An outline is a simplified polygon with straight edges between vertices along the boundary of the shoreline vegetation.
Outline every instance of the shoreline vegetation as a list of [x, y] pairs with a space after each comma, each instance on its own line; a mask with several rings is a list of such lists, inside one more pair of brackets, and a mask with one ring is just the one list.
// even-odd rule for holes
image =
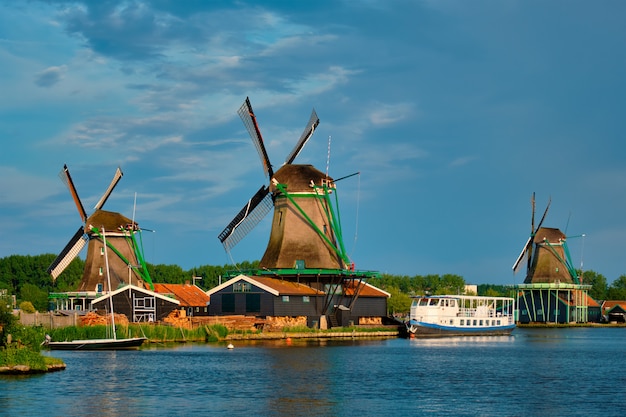
[[[403, 336], [399, 326], [353, 326], [322, 330], [309, 328], [304, 326], [286, 327], [280, 331], [272, 331], [230, 330], [221, 324], [207, 325], [190, 328], [150, 324], [130, 324], [117, 327], [117, 337], [135, 337], [140, 336], [148, 338], [142, 348], [152, 345], [187, 343], [215, 343], [237, 341], [256, 341], [285, 340], [289, 343], [293, 340], [364, 339], [376, 339], [395, 338]], [[0, 349], [0, 375], [26, 375], [60, 371], [66, 369], [66, 364], [60, 359], [43, 355], [41, 345], [33, 342], [39, 339], [43, 341], [47, 333], [55, 341], [66, 341], [80, 339], [94, 339], [112, 337], [107, 332], [107, 326], [71, 326], [55, 329], [47, 329], [41, 326], [31, 326], [27, 344], [23, 344], [21, 341], [10, 343]], [[529, 329], [586, 327], [587, 328], [626, 327], [626, 323], [571, 323], [567, 324], [549, 323], [518, 323], [516, 327]]]
[[[322, 330], [301, 327], [285, 328], [281, 331], [275, 332], [228, 330], [224, 325], [208, 325], [191, 328], [186, 328], [163, 325], [153, 325], [129, 324], [129, 326], [117, 326], [117, 337], [123, 338], [137, 336], [147, 337], [143, 347], [159, 344], [184, 343], [211, 343], [241, 340], [273, 340], [351, 338], [389, 338], [398, 337], [400, 333], [399, 329], [394, 326], [382, 327], [351, 327]], [[18, 342], [10, 343], [0, 349], [0, 375], [24, 375], [60, 371], [66, 369], [66, 364], [60, 359], [47, 356], [40, 353], [41, 345], [33, 342], [37, 340], [44, 340], [47, 333], [54, 341], [65, 341], [81, 339], [95, 339], [109, 337], [106, 326], [71, 326], [55, 329], [47, 329], [41, 326], [32, 326], [29, 332], [30, 343], [24, 344]]]

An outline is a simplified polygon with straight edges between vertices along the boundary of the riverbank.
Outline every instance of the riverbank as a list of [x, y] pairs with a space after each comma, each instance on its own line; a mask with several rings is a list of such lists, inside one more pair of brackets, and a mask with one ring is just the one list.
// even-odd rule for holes
[[346, 338], [360, 339], [371, 338], [379, 339], [390, 338], [397, 338], [400, 334], [399, 330], [391, 331], [361, 331], [354, 330], [350, 331], [328, 331], [306, 332], [272, 332], [232, 334], [228, 334], [225, 338], [226, 341], [245, 340], [268, 340], [291, 339], [323, 339]]

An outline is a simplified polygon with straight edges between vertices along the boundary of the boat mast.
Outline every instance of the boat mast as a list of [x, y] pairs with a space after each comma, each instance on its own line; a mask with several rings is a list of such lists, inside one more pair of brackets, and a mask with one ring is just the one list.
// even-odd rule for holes
[[112, 293], [110, 276], [108, 258], [108, 250], [106, 244], [105, 230], [102, 226], [102, 235], [104, 247], [105, 263], [109, 293], [109, 300], [111, 315], [112, 331], [113, 335], [113, 339], [116, 339], [116, 331], [114, 315]]

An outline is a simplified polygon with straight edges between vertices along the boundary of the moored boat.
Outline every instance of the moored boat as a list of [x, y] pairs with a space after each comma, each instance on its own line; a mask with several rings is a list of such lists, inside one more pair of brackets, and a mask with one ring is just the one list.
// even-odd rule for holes
[[420, 296], [414, 297], [410, 310], [409, 320], [405, 323], [409, 336], [429, 337], [436, 336], [464, 336], [507, 335], [511, 333], [516, 326], [514, 318], [514, 299], [506, 297], [470, 296], [464, 295], [439, 295], [435, 296]]
[[138, 349], [147, 338], [143, 337], [137, 337], [135, 338], [131, 338], [119, 339], [115, 338], [109, 339], [98, 339], [78, 340], [54, 342], [47, 340], [43, 344], [53, 350], [119, 350]]

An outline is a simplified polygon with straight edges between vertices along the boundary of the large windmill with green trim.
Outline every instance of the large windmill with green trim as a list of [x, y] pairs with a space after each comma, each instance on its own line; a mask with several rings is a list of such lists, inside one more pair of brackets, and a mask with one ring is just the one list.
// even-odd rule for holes
[[233, 247], [249, 232], [273, 209], [274, 213], [270, 237], [266, 250], [260, 262], [260, 267], [266, 269], [349, 269], [350, 262], [343, 245], [338, 214], [332, 204], [331, 195], [335, 190], [334, 180], [311, 165], [292, 164], [320, 122], [314, 109], [300, 138], [280, 169], [275, 172], [268, 156], [249, 98], [247, 98], [238, 112], [248, 130], [261, 159], [264, 171], [269, 181], [269, 185], [263, 185], [218, 237], [227, 251]]
[[124, 284], [152, 287], [152, 282], [142, 255], [143, 251], [140, 230], [137, 223], [119, 213], [102, 210], [102, 208], [123, 175], [122, 170], [118, 167], [110, 184], [101, 198], [95, 206], [93, 214], [88, 216], [76, 190], [66, 164], [58, 175], [69, 189], [82, 221], [81, 225], [65, 247], [50, 266], [48, 272], [54, 280], [63, 272], [74, 258], [88, 245], [84, 271], [78, 290], [80, 292], [109, 292], [105, 259], [105, 249], [103, 236], [106, 232], [106, 248], [109, 261], [109, 270], [112, 290]]

